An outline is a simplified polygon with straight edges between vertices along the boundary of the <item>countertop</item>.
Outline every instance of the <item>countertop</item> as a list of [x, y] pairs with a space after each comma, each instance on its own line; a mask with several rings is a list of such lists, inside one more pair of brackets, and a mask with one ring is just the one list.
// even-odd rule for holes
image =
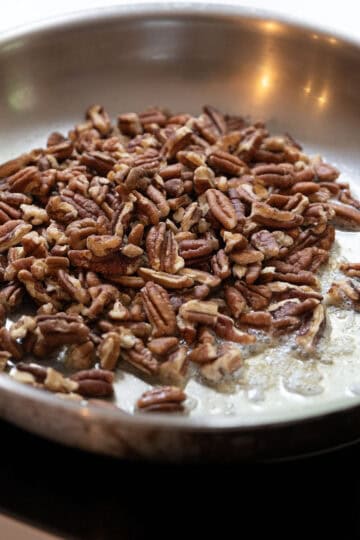
[[[246, 528], [251, 538], [270, 537], [274, 531], [278, 537], [291, 536], [294, 531], [308, 538], [338, 536], [343, 540], [360, 537], [359, 502], [357, 473], [360, 450], [360, 444], [324, 455], [291, 462], [251, 465], [194, 465], [183, 467], [174, 465], [131, 463], [88, 454], [46, 441], [0, 421], [1, 454], [0, 467], [0, 511], [16, 520], [3, 519], [0, 523], [0, 540], [47, 539], [39, 530], [52, 532], [51, 538], [95, 540], [153, 538], [204, 538], [209, 535], [223, 538], [242, 537]], [[344, 33], [356, 39], [360, 39], [359, 22], [360, 7], [351, 0], [342, 0], [341, 4], [322, 1], [305, 0], [295, 3], [282, 0], [262, 1], [243, 0], [238, 4], [264, 9], [323, 26], [336, 33]], [[63, 0], [59, 3], [40, 0], [18, 0], [7, 4], [0, 17], [0, 33], [20, 25], [29, 24], [33, 21], [87, 8], [100, 8], [126, 2], [99, 0]], [[40, 529], [26, 528], [20, 532], [15, 523], [28, 523]]]

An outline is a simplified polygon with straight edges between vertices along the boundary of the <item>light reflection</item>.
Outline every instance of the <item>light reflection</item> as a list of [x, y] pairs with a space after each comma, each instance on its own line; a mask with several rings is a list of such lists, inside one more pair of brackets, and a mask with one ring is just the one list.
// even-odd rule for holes
[[317, 101], [320, 107], [324, 107], [327, 104], [328, 100], [328, 95], [326, 90], [325, 90], [317, 97]]
[[328, 37], [328, 42], [333, 45], [337, 45], [338, 44], [338, 40], [335, 38], [334, 37], [330, 37], [329, 39]]
[[260, 86], [265, 89], [269, 87], [270, 85], [270, 76], [269, 74], [265, 74], [261, 77], [260, 82]]
[[312, 90], [312, 86], [311, 84], [307, 84], [304, 88], [304, 93], [307, 95], [311, 94]]
[[283, 25], [277, 22], [273, 21], [266, 21], [261, 23], [261, 27], [266, 31], [270, 33], [279, 33], [283, 31], [284, 29]]
[[312, 34], [312, 39], [317, 40], [319, 39], [319, 36], [316, 34]]
[[22, 111], [30, 109], [34, 105], [35, 101], [35, 97], [34, 92], [32, 86], [23, 84], [25, 85], [14, 86], [14, 87], [10, 89], [8, 96], [8, 102], [11, 108], [17, 111]]

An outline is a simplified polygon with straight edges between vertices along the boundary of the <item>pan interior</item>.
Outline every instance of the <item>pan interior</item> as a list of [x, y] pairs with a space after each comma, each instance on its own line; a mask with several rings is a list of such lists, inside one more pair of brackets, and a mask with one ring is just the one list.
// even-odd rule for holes
[[[84, 110], [91, 103], [102, 103], [113, 117], [120, 112], [141, 110], [150, 105], [163, 105], [175, 111], [199, 112], [203, 104], [209, 103], [227, 112], [247, 114], [254, 120], [263, 119], [274, 133], [289, 132], [303, 144], [306, 153], [322, 155], [342, 171], [341, 180], [350, 183], [359, 196], [360, 174], [360, 49], [335, 37], [273, 21], [232, 16], [216, 18], [210, 15], [164, 15], [106, 17], [31, 33], [0, 43], [0, 107], [1, 129], [0, 161], [9, 159], [28, 149], [44, 145], [48, 134], [54, 130], [65, 132], [81, 119]], [[239, 421], [253, 419], [258, 422], [281, 419], [285, 413], [314, 410], [320, 407], [357, 403], [360, 392], [360, 315], [332, 308], [329, 312], [328, 336], [323, 341], [320, 361], [296, 360], [289, 346], [269, 350], [247, 361], [240, 383], [231, 393], [219, 392], [191, 379], [188, 385], [190, 415], [235, 415]], [[360, 238], [358, 233], [338, 232], [329, 270], [324, 274], [324, 291], [336, 274], [335, 263], [341, 259], [359, 262]], [[131, 413], [136, 398], [148, 385], [131, 374], [120, 370], [117, 377], [116, 398], [120, 407]]]

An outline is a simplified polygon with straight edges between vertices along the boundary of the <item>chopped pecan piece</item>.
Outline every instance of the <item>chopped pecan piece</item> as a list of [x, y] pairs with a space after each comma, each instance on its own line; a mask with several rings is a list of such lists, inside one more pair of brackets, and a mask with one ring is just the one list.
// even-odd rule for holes
[[89, 329], [83, 322], [81, 317], [74, 315], [69, 315], [60, 312], [55, 315], [39, 315], [37, 318], [37, 325], [41, 334], [46, 340], [46, 345], [53, 348], [67, 344], [82, 343], [89, 339]]
[[173, 384], [178, 386], [183, 387], [186, 381], [188, 364], [187, 353], [187, 349], [185, 346], [181, 346], [174, 351], [169, 354], [165, 362], [162, 362], [159, 368], [159, 377], [162, 382], [166, 384]]
[[298, 226], [303, 223], [303, 217], [300, 215], [294, 214], [290, 211], [283, 211], [262, 202], [253, 202], [252, 207], [252, 211], [249, 218], [257, 223], [274, 228], [283, 229], [290, 229]]
[[143, 342], [139, 338], [135, 345], [130, 349], [126, 350], [122, 350], [121, 357], [136, 368], [148, 375], [152, 375], [157, 373], [159, 369], [159, 365], [158, 361], [154, 358], [151, 352], [148, 348], [144, 346]]
[[163, 356], [167, 354], [172, 352], [178, 345], [179, 341], [177, 337], [159, 337], [161, 338], [156, 338], [148, 342], [148, 347], [151, 352], [156, 355]]
[[158, 272], [145, 267], [141, 267], [138, 271], [139, 273], [146, 281], [151, 280], [168, 289], [180, 289], [190, 287], [193, 285], [194, 281], [190, 276], [186, 275], [176, 275], [163, 272]]
[[225, 378], [230, 376], [241, 367], [243, 363], [242, 357], [239, 348], [229, 346], [223, 347], [222, 353], [213, 361], [202, 366], [200, 370], [202, 376], [208, 381], [215, 384], [219, 383]]
[[315, 351], [318, 342], [321, 336], [324, 331], [326, 323], [326, 319], [325, 310], [323, 305], [319, 304], [314, 310], [309, 321], [307, 321], [300, 329], [296, 341], [301, 348], [304, 354], [309, 355], [313, 355]]
[[237, 219], [235, 210], [230, 199], [220, 191], [216, 189], [208, 189], [206, 192], [206, 196], [209, 207], [212, 213], [215, 217], [221, 224], [226, 230], [230, 230], [234, 229], [237, 223]]
[[7, 251], [10, 247], [20, 243], [21, 239], [33, 228], [30, 224], [26, 223], [22, 220], [11, 220], [6, 223], [0, 226], [0, 252]]
[[218, 317], [218, 304], [212, 301], [207, 301], [191, 300], [181, 305], [179, 312], [180, 316], [186, 320], [192, 323], [198, 323], [206, 325], [212, 326], [216, 325]]
[[351, 307], [357, 311], [360, 311], [360, 287], [358, 283], [353, 280], [348, 279], [332, 283], [326, 298], [327, 304], [333, 305], [337, 305], [346, 307], [347, 305]]

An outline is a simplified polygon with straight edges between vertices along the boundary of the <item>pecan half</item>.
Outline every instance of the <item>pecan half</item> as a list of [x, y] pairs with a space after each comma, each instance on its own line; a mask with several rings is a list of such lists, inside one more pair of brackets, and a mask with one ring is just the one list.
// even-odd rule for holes
[[359, 278], [360, 276], [360, 263], [344, 263], [340, 265], [340, 270], [348, 276], [351, 277], [355, 277]]
[[137, 402], [138, 409], [147, 412], [181, 412], [184, 410], [183, 403], [186, 399], [186, 395], [183, 391], [176, 387], [168, 386], [163, 387], [156, 387], [148, 391], [144, 392]]
[[166, 224], [163, 222], [158, 225], [151, 228], [146, 237], [146, 248], [150, 266], [155, 270], [170, 273], [176, 274], [180, 269], [184, 267], [184, 259], [178, 255], [178, 245], [173, 232], [169, 230], [166, 230]]
[[220, 191], [216, 189], [208, 189], [206, 192], [206, 196], [209, 207], [212, 213], [225, 229], [230, 230], [234, 229], [237, 223], [237, 218], [235, 210], [230, 199]]
[[76, 382], [77, 384], [76, 392], [85, 397], [110, 397], [113, 393], [113, 388], [114, 374], [110, 371], [99, 369], [92, 369], [90, 370], [86, 370], [80, 371], [72, 376], [72, 380]]
[[176, 332], [176, 317], [167, 292], [163, 287], [149, 280], [141, 290], [143, 304], [148, 320], [152, 324], [154, 337], [159, 337], [168, 335], [171, 336]]

